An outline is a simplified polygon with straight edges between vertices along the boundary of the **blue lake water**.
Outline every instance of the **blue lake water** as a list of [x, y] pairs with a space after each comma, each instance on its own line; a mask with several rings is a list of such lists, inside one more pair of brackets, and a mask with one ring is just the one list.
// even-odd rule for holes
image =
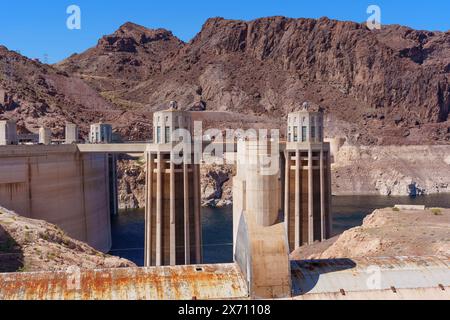
[[[440, 194], [414, 198], [406, 197], [362, 196], [345, 196], [333, 197], [333, 227], [335, 235], [339, 234], [351, 228], [361, 225], [364, 218], [375, 210], [381, 208], [392, 207], [396, 204], [404, 204], [425, 205], [429, 207], [439, 207], [450, 208], [450, 194]], [[203, 208], [202, 215], [203, 249], [204, 263], [221, 263], [232, 262], [232, 206], [223, 208]], [[113, 245], [110, 254], [128, 259], [142, 267], [144, 259], [144, 210], [139, 210], [122, 212], [117, 216], [112, 218], [112, 233]]]

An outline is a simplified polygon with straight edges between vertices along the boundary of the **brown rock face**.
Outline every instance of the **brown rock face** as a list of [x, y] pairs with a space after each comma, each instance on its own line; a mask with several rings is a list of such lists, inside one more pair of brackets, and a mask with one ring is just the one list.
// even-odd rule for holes
[[227, 206], [232, 204], [232, 186], [233, 166], [229, 165], [201, 165], [201, 192], [202, 206], [219, 207]]
[[119, 205], [120, 209], [130, 209], [145, 208], [145, 184], [146, 182], [145, 165], [143, 165], [142, 160], [132, 160], [124, 159], [118, 162], [118, 187]]
[[[110, 102], [153, 110], [158, 109], [169, 100], [178, 100], [181, 106], [190, 106], [197, 101], [204, 101], [210, 110], [230, 111], [250, 115], [259, 115], [278, 120], [307, 100], [317, 103], [324, 107], [333, 123], [328, 126], [330, 135], [338, 134], [345, 135], [352, 142], [362, 144], [410, 144], [436, 142], [448, 142], [450, 138], [447, 133], [450, 101], [449, 68], [450, 62], [450, 33], [419, 31], [399, 26], [385, 26], [379, 31], [370, 31], [362, 24], [322, 19], [292, 19], [281, 17], [270, 17], [247, 22], [216, 18], [207, 20], [201, 31], [191, 42], [184, 44], [166, 31], [153, 31], [131, 24], [123, 25], [114, 35], [103, 38], [96, 47], [60, 63], [60, 69], [81, 73], [101, 92], [109, 91]], [[407, 131], [411, 129], [416, 131], [412, 138]]]
[[[71, 73], [75, 73], [80, 75], [89, 83], [101, 91], [110, 90], [121, 90], [133, 87], [146, 80], [151, 76], [161, 72], [161, 64], [169, 55], [174, 53], [183, 45], [182, 41], [173, 36], [171, 32], [163, 29], [150, 30], [132, 23], [126, 23], [119, 28], [114, 34], [105, 36], [99, 40], [98, 45], [81, 54], [76, 54], [59, 64], [58, 67]], [[116, 95], [108, 96], [113, 101]], [[116, 103], [120, 105], [119, 99], [116, 99]]]
[[109, 102], [87, 83], [80, 78], [69, 74], [54, 67], [24, 57], [17, 53], [0, 46], [0, 119], [13, 119], [17, 121], [19, 131], [23, 133], [37, 133], [40, 126], [51, 128], [54, 138], [63, 138], [65, 123], [70, 122], [79, 124], [82, 136], [86, 136], [89, 129], [89, 124], [101, 121], [112, 122], [116, 131], [122, 133], [126, 138], [140, 140], [149, 138], [151, 123], [149, 114], [138, 111], [129, 112], [121, 109], [116, 105]]
[[[121, 210], [145, 208], [145, 195], [146, 171], [143, 159], [128, 159], [124, 157], [118, 163], [118, 186], [119, 206]], [[229, 165], [206, 165], [201, 165], [200, 175], [201, 185], [201, 196], [202, 206], [207, 207], [222, 207], [232, 204], [232, 186], [233, 166]]]

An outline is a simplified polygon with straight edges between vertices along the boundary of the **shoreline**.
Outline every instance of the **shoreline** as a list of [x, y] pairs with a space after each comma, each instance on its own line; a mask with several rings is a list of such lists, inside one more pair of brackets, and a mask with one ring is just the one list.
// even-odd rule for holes
[[[332, 196], [333, 199], [342, 198], [349, 198], [354, 197], [359, 198], [363, 198], [367, 197], [368, 198], [389, 199], [396, 200], [394, 199], [404, 200], [408, 199], [412, 201], [416, 200], [419, 201], [423, 199], [429, 199], [435, 197], [448, 197], [449, 201], [449, 209], [450, 207], [450, 193], [435, 193], [419, 195], [415, 196], [399, 195], [381, 195], [376, 193], [368, 194], [341, 193], [337, 194], [333, 193]], [[203, 209], [223, 209], [229, 207], [233, 207], [233, 203], [231, 199], [228, 204], [221, 206], [217, 206], [207, 205], [200, 207]], [[119, 209], [119, 213], [137, 211], [146, 209], [143, 207], [138, 207], [136, 208], [123, 208]], [[401, 202], [396, 204], [402, 204]]]

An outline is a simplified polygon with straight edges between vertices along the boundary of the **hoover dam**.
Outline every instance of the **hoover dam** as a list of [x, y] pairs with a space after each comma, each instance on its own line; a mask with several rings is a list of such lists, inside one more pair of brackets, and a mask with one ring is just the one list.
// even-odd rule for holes
[[301, 246], [328, 239], [331, 235], [330, 190], [330, 145], [323, 141], [322, 114], [305, 109], [292, 114], [287, 143], [269, 139], [243, 139], [229, 144], [236, 152], [237, 169], [233, 192], [237, 195], [233, 210], [234, 264], [202, 265], [199, 213], [200, 196], [197, 164], [187, 161], [193, 155], [183, 149], [183, 163], [174, 163], [172, 132], [181, 127], [191, 130], [190, 112], [179, 111], [174, 106], [169, 110], [154, 114], [167, 121], [154, 121], [156, 140], [152, 143], [110, 143], [110, 127], [105, 125], [93, 126], [92, 142], [87, 144], [74, 143], [59, 145], [7, 145], [0, 149], [0, 202], [5, 208], [19, 212], [27, 217], [45, 220], [58, 225], [74, 238], [83, 241], [106, 253], [111, 247], [110, 215], [116, 211], [115, 163], [113, 154], [145, 154], [147, 169], [145, 239], [146, 268], [109, 269], [62, 272], [0, 274], [0, 299], [78, 299], [85, 300], [108, 299], [311, 299], [450, 299], [449, 257], [404, 257], [295, 261], [290, 259], [290, 253]]

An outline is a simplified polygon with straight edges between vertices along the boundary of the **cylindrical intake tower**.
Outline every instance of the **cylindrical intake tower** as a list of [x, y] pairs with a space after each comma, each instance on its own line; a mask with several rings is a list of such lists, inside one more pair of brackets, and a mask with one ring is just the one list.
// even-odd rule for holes
[[175, 142], [173, 138], [174, 130], [183, 129], [191, 133], [191, 117], [189, 112], [179, 111], [174, 107], [167, 111], [158, 112], [154, 114], [154, 131], [155, 142], [148, 149], [146, 153], [147, 170], [145, 223], [145, 266], [152, 266], [198, 264], [202, 262], [201, 210], [200, 193], [200, 169], [198, 163], [194, 163], [193, 148], [191, 143], [185, 141], [188, 148], [183, 149], [181, 156], [183, 161], [176, 161], [175, 157], [181, 155], [174, 153]]

